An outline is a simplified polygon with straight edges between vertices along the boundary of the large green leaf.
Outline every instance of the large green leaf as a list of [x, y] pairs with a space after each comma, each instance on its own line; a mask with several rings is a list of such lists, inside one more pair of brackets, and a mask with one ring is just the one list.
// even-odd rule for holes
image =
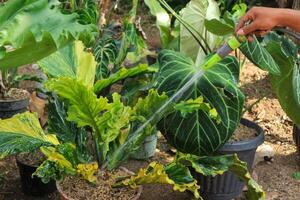
[[198, 155], [207, 155], [217, 150], [229, 139], [240, 122], [241, 112], [243, 106], [244, 96], [238, 87], [239, 73], [239, 66], [237, 60], [233, 57], [227, 57], [217, 64], [205, 71], [199, 66], [195, 65], [191, 59], [187, 58], [179, 53], [167, 50], [163, 50], [159, 55], [159, 61], [160, 69], [157, 78], [157, 87], [159, 92], [166, 92], [167, 96], [172, 96], [188, 82], [194, 79], [194, 83], [182, 94], [179, 100], [184, 101], [191, 99], [196, 99], [201, 96], [204, 98], [204, 102], [209, 103], [211, 108], [216, 110], [219, 120], [213, 119], [208, 111], [202, 109], [196, 110], [183, 118], [179, 110], [164, 118], [159, 125], [161, 131], [172, 145], [182, 152], [186, 152]]
[[164, 8], [162, 8], [159, 2], [155, 0], [144, 0], [145, 4], [147, 5], [150, 10], [151, 14], [156, 17], [156, 25], [158, 28], [160, 32], [160, 36], [162, 45], [164, 48], [168, 46], [168, 45], [171, 40], [171, 20], [169, 15]]
[[274, 60], [270, 54], [265, 48], [265, 47], [261, 45], [255, 36], [254, 35], [254, 40], [251, 42], [246, 42], [240, 46], [240, 49], [246, 57], [258, 67], [269, 72], [271, 74], [273, 74], [280, 75], [281, 71], [280, 72], [280, 68], [278, 65]]
[[[220, 15], [218, 4], [215, 0], [191, 0], [187, 5], [181, 12], [182, 19], [189, 23], [192, 26], [200, 33], [209, 45], [211, 49], [214, 49], [218, 41], [218, 37], [215, 35], [207, 31], [204, 24], [206, 19], [208, 20], [213, 19], [219, 19]], [[206, 55], [195, 39], [187, 29], [182, 25], [180, 27], [180, 51], [185, 55], [190, 57], [198, 64], [202, 63]]]
[[37, 116], [28, 112], [22, 114], [18, 114], [11, 118], [3, 120], [0, 120], [0, 159], [8, 155], [15, 154], [23, 152], [29, 152], [37, 149], [41, 146], [59, 145], [59, 142], [55, 135], [47, 134], [44, 133], [39, 123]]
[[[25, 1], [11, 0], [0, 7], [0, 47], [1, 51], [0, 66], [3, 68], [16, 67], [37, 61], [47, 56], [56, 51], [56, 50], [77, 39], [83, 40], [87, 43], [92, 42], [97, 31], [97, 27], [94, 25], [82, 25], [77, 22], [78, 14], [62, 14], [60, 10], [60, 4], [58, 0], [29, 0]], [[11, 45], [14, 50], [2, 48], [6, 45]]]
[[196, 180], [192, 177], [187, 167], [181, 164], [172, 163], [166, 166], [164, 166], [155, 162], [151, 162], [146, 169], [140, 169], [137, 175], [123, 181], [122, 182], [123, 185], [128, 185], [134, 188], [138, 185], [159, 183], [160, 184], [169, 184], [173, 186], [173, 189], [182, 192], [187, 191], [191, 191], [197, 199], [201, 197], [198, 192], [199, 187]]
[[84, 51], [84, 46], [81, 41], [77, 41], [70, 44], [56, 52], [38, 62], [39, 66], [44, 70], [46, 74], [50, 75], [52, 77], [61, 77], [65, 76], [73, 78], [77, 78], [79, 80], [83, 81], [83, 83], [91, 87], [93, 86], [95, 77], [96, 65], [97, 64], [92, 54]]
[[183, 163], [186, 165], [190, 165], [198, 173], [205, 176], [212, 176], [221, 175], [227, 171], [231, 171], [233, 173], [242, 181], [247, 185], [248, 189], [246, 193], [247, 200], [262, 200], [265, 198], [265, 194], [260, 186], [252, 179], [247, 167], [247, 163], [243, 162], [238, 159], [237, 155], [232, 155], [210, 156], [200, 157], [188, 154], [181, 154], [181, 153], [177, 155], [175, 162]]
[[267, 46], [266, 44], [266, 48], [276, 62], [280, 68], [281, 74], [279, 75], [270, 75], [272, 87], [275, 92], [280, 103], [282, 108], [298, 127], [300, 127], [300, 117], [299, 113], [300, 107], [300, 100], [299, 96], [300, 92], [299, 88], [300, 84], [300, 79], [298, 59], [298, 49], [296, 45], [292, 41], [286, 37], [282, 37], [275, 34], [271, 34], [266, 40]]

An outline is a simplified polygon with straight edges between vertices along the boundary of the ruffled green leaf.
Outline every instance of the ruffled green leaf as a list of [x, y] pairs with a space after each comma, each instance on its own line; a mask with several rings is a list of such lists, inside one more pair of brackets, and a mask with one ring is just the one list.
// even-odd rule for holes
[[77, 39], [90, 43], [94, 38], [97, 33], [97, 27], [94, 25], [82, 25], [77, 22], [78, 16], [77, 14], [62, 14], [60, 8], [60, 4], [58, 0], [26, 0], [28, 1], [11, 0], [0, 7], [0, 48], [2, 48], [6, 45], [10, 45], [14, 48], [12, 51], [7, 49], [5, 54], [1, 53], [0, 66], [3, 68], [16, 67], [38, 61], [54, 52], [58, 49]]
[[38, 62], [39, 66], [44, 70], [46, 74], [54, 78], [66, 76], [71, 78], [75, 78], [81, 81], [88, 86], [91, 87], [93, 86], [95, 77], [96, 67], [97, 64], [94, 58], [92, 53], [85, 52], [83, 43], [80, 41], [76, 41], [63, 48]]
[[201, 198], [197, 190], [201, 187], [197, 185], [197, 181], [192, 177], [187, 167], [183, 165], [173, 163], [167, 166], [166, 167], [162, 165], [152, 161], [146, 169], [140, 169], [136, 176], [132, 176], [132, 177], [121, 182], [123, 183], [121, 184], [130, 186], [134, 188], [139, 185], [150, 184], [157, 184], [155, 183], [163, 184], [167, 184], [172, 185], [174, 190], [182, 192], [186, 191], [190, 191], [194, 194], [195, 198]]
[[37, 149], [42, 146], [54, 146], [60, 144], [55, 135], [49, 134], [45, 134], [42, 129], [40, 125], [39, 121], [36, 115], [27, 112], [25, 113], [16, 115], [11, 118], [3, 120], [0, 120], [0, 157], [2, 158], [6, 156], [23, 152], [30, 152]]

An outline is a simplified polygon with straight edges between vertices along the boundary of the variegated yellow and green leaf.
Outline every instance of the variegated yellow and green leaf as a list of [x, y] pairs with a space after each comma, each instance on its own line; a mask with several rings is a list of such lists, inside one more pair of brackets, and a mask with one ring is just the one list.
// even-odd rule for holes
[[0, 120], [0, 157], [4, 157], [8, 155], [15, 154], [23, 152], [29, 152], [37, 149], [42, 146], [55, 146], [59, 144], [59, 142], [54, 134], [45, 134], [39, 123], [38, 117], [34, 114], [27, 112], [20, 114], [18, 114], [8, 119]]
[[172, 185], [174, 190], [182, 192], [189, 191], [193, 193], [196, 198], [200, 198], [198, 191], [200, 187], [195, 179], [191, 175], [187, 167], [181, 164], [172, 163], [172, 164], [166, 166], [159, 164], [155, 162], [151, 162], [146, 169], [140, 169], [136, 176], [133, 176], [121, 182], [123, 183], [121, 184], [130, 186], [134, 188], [139, 185], [150, 184], [157, 184], [155, 183]]
[[237, 155], [231, 155], [209, 156], [199, 157], [194, 155], [178, 153], [175, 162], [180, 163], [191, 166], [196, 172], [204, 176], [212, 176], [221, 175], [226, 172], [230, 171], [235, 174], [238, 178], [246, 184], [248, 189], [246, 193], [247, 199], [252, 200], [261, 200], [265, 199], [265, 194], [260, 185], [258, 185], [254, 179], [252, 179], [247, 167], [247, 163], [243, 162], [238, 159]]
[[[3, 68], [17, 67], [23, 65], [35, 62], [49, 55], [73, 41], [77, 39], [85, 41], [87, 43], [91, 43], [97, 34], [97, 27], [94, 25], [83, 25], [78, 22], [79, 17], [76, 13], [70, 14], [64, 14], [61, 12], [60, 3], [58, 0], [38, 0], [29, 0], [25, 1], [15, 0], [10, 0], [0, 7], [0, 55], [2, 55], [0, 59], [0, 66]], [[11, 45], [13, 50], [4, 48], [7, 45]]]
[[[159, 55], [159, 64], [160, 68], [156, 80], [156, 86], [159, 92], [165, 92], [169, 96], [173, 95], [189, 81], [195, 79], [194, 83], [183, 93], [178, 101], [187, 101], [191, 99], [196, 99], [202, 96], [205, 101], [217, 112], [214, 113], [200, 109], [192, 111], [185, 119], [179, 111], [173, 113], [164, 118], [159, 124], [159, 128], [165, 136], [169, 143], [181, 151], [198, 155], [208, 155], [217, 150], [231, 137], [236, 128], [239, 124], [244, 100], [244, 96], [238, 87], [239, 75], [239, 68], [238, 61], [233, 57], [227, 57], [217, 64], [207, 70], [203, 70], [201, 66], [197, 66], [192, 60], [179, 53], [168, 50], [163, 50]], [[212, 114], [218, 116], [218, 120], [215, 120]]]
[[72, 43], [43, 59], [38, 62], [39, 66], [45, 71], [45, 73], [51, 77], [57, 78], [58, 77], [66, 77], [75, 78], [81, 81], [87, 86], [92, 87], [94, 83], [96, 70], [96, 66], [97, 64], [94, 57], [92, 53], [85, 52], [83, 43], [80, 41], [76, 41]]
[[86, 180], [92, 183], [95, 183], [97, 179], [95, 175], [98, 171], [98, 164], [95, 162], [91, 163], [85, 164], [78, 164], [77, 167], [77, 173], [80, 175]]

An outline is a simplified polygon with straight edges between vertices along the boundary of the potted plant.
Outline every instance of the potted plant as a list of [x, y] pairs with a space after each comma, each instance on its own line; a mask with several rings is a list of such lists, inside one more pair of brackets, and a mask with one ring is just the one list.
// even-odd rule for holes
[[[81, 39], [87, 43], [91, 43], [97, 33], [97, 26], [90, 24], [85, 24], [81, 23], [79, 14], [73, 13], [64, 14], [59, 1], [53, 0], [49, 1], [45, 0], [37, 1], [24, 1], [12, 0], [1, 4], [0, 10], [1, 14], [0, 31], [0, 50], [1, 88], [1, 98], [3, 98], [0, 103], [2, 112], [2, 118], [7, 118], [12, 116], [17, 113], [24, 112], [27, 108], [29, 99], [27, 93], [20, 89], [13, 87], [18, 87], [17, 83], [22, 80], [37, 80], [37, 78], [30, 75], [26, 75], [20, 76], [16, 74], [17, 68], [23, 65], [35, 62], [49, 55], [68, 44], [76, 39]], [[23, 185], [23, 190], [33, 194], [44, 194], [53, 191], [53, 182], [48, 192], [47, 187], [37, 178], [32, 179], [31, 174], [34, 170], [30, 164], [23, 163], [27, 155], [19, 155], [17, 161], [20, 168], [21, 177]], [[35, 188], [36, 185], [39, 189], [32, 191], [28, 190], [28, 187]], [[55, 28], [53, 28], [51, 24], [55, 24]]]
[[[11, 0], [13, 1], [3, 2], [0, 9], [1, 14], [0, 31], [0, 64], [1, 74], [0, 83], [1, 87], [0, 118], [7, 118], [12, 116], [17, 113], [23, 112], [27, 110], [29, 100], [29, 96], [27, 92], [18, 88], [18, 82], [22, 80], [38, 80], [30, 75], [18, 76], [16, 72], [17, 67], [34, 62], [50, 54], [75, 39], [82, 39], [88, 42], [92, 39], [93, 35], [97, 31], [94, 26], [88, 25], [82, 25], [78, 23], [78, 17], [75, 13], [67, 15], [61, 13], [59, 2], [55, 0], [47, 1], [27, 1], [21, 2], [17, 0]], [[49, 24], [55, 24], [55, 29]], [[49, 18], [50, 15], [54, 17]]]
[[[284, 110], [295, 122], [299, 121], [295, 111], [299, 104], [297, 97], [298, 78], [299, 74], [297, 66], [297, 52], [294, 44], [286, 38], [272, 33], [261, 42], [256, 39], [251, 43], [244, 42], [241, 46], [237, 42], [230, 41], [211, 57], [205, 58], [218, 43], [219, 38], [226, 38], [234, 32], [234, 25], [240, 15], [246, 11], [247, 6], [243, 4], [233, 6], [233, 13], [227, 12], [221, 17], [218, 5], [215, 1], [191, 1], [179, 15], [171, 9], [164, 0], [149, 2], [149, 8], [157, 18], [157, 23], [161, 32], [162, 41], [167, 41], [171, 29], [164, 29], [170, 25], [160, 23], [162, 11], [161, 3], [181, 24], [180, 38], [179, 53], [168, 50], [161, 51], [158, 59], [160, 67], [158, 74], [157, 88], [159, 92], [165, 92], [170, 96], [177, 94], [178, 90], [194, 79], [194, 84], [185, 91], [181, 95], [186, 102], [194, 103], [195, 99], [201, 95], [215, 109], [221, 119], [220, 124], [211, 120], [208, 110], [193, 112], [185, 119], [179, 112], [175, 112], [164, 118], [160, 124], [167, 139], [177, 150], [201, 156], [213, 155], [213, 153], [223, 153], [221, 146], [228, 147], [226, 143], [232, 135], [240, 121], [244, 98], [238, 87], [240, 65], [234, 57], [225, 57], [233, 50], [240, 46], [240, 50], [257, 66], [269, 72], [273, 87]], [[257, 139], [247, 141], [249, 145], [256, 143], [247, 151], [251, 152], [253, 159], [255, 150], [262, 141], [263, 137], [260, 128], [253, 124], [258, 133]], [[228, 199], [233, 198], [223, 193], [228, 191], [220, 181], [214, 185], [222, 190], [217, 196]], [[241, 192], [243, 187], [239, 185], [233, 195], [238, 196]], [[207, 176], [216, 174], [207, 174], [195, 169], [198, 173]], [[247, 164], [250, 170], [253, 160]], [[133, 178], [132, 186], [138, 183]], [[214, 180], [209, 178], [204, 185], [209, 185], [208, 181]], [[282, 84], [289, 85], [289, 91]], [[214, 195], [206, 191], [206, 196]], [[226, 118], [221, 116], [227, 112]], [[214, 66], [216, 60], [220, 62]], [[190, 104], [196, 108], [196, 104]], [[175, 122], [175, 126], [169, 125]], [[202, 23], [198, 20], [203, 18]], [[203, 9], [201, 13], [196, 12]], [[230, 148], [234, 149], [235, 144]], [[212, 17], [212, 13], [217, 14]], [[289, 73], [289, 77], [284, 76]], [[204, 38], [208, 38], [209, 42]], [[223, 175], [228, 178], [228, 175]]]

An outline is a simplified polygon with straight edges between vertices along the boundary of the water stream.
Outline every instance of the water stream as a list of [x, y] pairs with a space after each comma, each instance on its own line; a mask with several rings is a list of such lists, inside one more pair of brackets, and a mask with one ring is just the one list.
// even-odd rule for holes
[[[136, 130], [131, 134], [130, 133], [130, 138], [121, 146], [115, 151], [113, 156], [114, 156], [118, 157], [121, 152], [123, 152], [123, 150], [129, 143], [133, 142], [140, 132], [142, 132], [158, 115], [161, 116], [164, 114], [165, 114], [166, 109], [170, 104], [175, 103], [179, 100], [184, 93], [192, 86], [195, 82], [196, 81], [203, 76], [204, 72], [205, 71], [201, 69], [196, 73], [195, 73], [191, 79], [187, 82], [175, 93], [158, 109], [154, 112], [152, 116], [145, 122]], [[109, 162], [108, 161], [100, 168], [104, 169], [106, 168]]]

